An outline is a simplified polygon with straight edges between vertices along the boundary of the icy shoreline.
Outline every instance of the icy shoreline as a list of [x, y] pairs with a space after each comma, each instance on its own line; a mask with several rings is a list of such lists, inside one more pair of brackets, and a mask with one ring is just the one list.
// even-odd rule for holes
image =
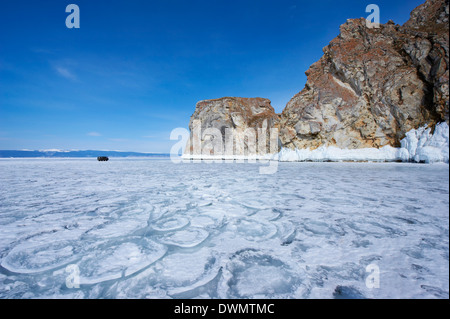
[[431, 135], [431, 128], [422, 127], [418, 129], [409, 131], [401, 142], [401, 147], [397, 148], [386, 146], [379, 149], [374, 148], [352, 149], [343, 149], [332, 146], [327, 147], [323, 146], [314, 150], [304, 149], [293, 149], [283, 148], [278, 154], [270, 154], [249, 156], [223, 155], [199, 155], [183, 154], [182, 160], [190, 160], [235, 161], [233, 160], [243, 161], [270, 160], [284, 162], [325, 162], [329, 161], [334, 162], [350, 161], [359, 162], [398, 162], [433, 163], [441, 162], [449, 164], [449, 126], [444, 122], [436, 125], [434, 133]]
[[292, 150], [284, 148], [278, 154], [278, 160], [290, 162], [297, 161], [388, 161], [386, 162], [394, 161], [424, 163], [433, 163], [440, 162], [449, 163], [449, 126], [444, 122], [436, 125], [434, 134], [431, 134], [431, 128], [422, 127], [416, 130], [409, 131], [401, 142], [401, 148], [395, 148], [390, 146], [386, 146], [379, 149], [372, 148], [356, 149], [342, 149], [335, 147], [321, 147], [315, 150], [301, 149]]

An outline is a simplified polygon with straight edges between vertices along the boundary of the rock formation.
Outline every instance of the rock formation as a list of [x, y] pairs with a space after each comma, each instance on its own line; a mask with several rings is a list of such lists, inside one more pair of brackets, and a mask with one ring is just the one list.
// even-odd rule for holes
[[281, 127], [280, 138], [284, 146], [292, 148], [316, 148], [322, 145], [334, 145], [341, 148], [381, 147], [385, 145], [399, 146], [401, 140], [409, 130], [417, 128], [425, 124], [433, 125], [440, 121], [448, 121], [448, 81], [449, 77], [448, 62], [448, 0], [428, 0], [425, 4], [418, 7], [411, 14], [411, 19], [402, 26], [396, 25], [391, 21], [377, 28], [368, 28], [364, 18], [349, 20], [341, 26], [339, 36], [323, 49], [324, 55], [318, 62], [314, 63], [306, 73], [308, 79], [305, 88], [289, 101], [281, 116]]
[[[222, 139], [221, 144], [225, 147], [226, 143], [227, 129], [232, 129], [234, 135], [234, 139], [244, 143], [240, 146], [236, 142], [233, 149], [228, 150], [235, 155], [244, 155], [248, 145], [248, 128], [252, 129], [257, 139], [261, 140], [264, 133], [265, 137], [264, 148], [269, 151], [270, 133], [270, 128], [278, 127], [279, 115], [276, 114], [271, 104], [270, 100], [262, 98], [251, 98], [225, 97], [218, 99], [201, 101], [197, 103], [195, 111], [191, 118], [189, 126], [192, 135], [195, 131], [194, 124], [198, 121], [201, 131], [199, 138], [203, 147], [206, 143], [219, 136], [213, 136], [211, 129], [215, 129]], [[187, 146], [187, 153], [194, 154], [193, 143], [189, 142]], [[206, 155], [218, 155], [214, 152]]]
[[427, 125], [433, 127], [436, 123], [444, 121], [449, 122], [449, 25], [449, 0], [427, 0], [424, 4], [413, 10], [410, 18], [402, 27], [391, 21], [377, 28], [368, 28], [365, 18], [349, 20], [340, 27], [340, 34], [325, 47], [323, 57], [309, 68], [305, 88], [290, 100], [280, 116], [276, 115], [268, 99], [225, 98], [199, 102], [190, 123], [190, 130], [194, 120], [201, 120], [202, 128], [213, 127], [221, 130], [232, 127], [242, 129], [249, 127], [277, 127], [280, 131], [279, 136], [282, 146], [294, 149], [315, 149], [322, 145], [353, 149], [371, 147], [379, 148], [386, 145], [398, 147], [408, 131]]

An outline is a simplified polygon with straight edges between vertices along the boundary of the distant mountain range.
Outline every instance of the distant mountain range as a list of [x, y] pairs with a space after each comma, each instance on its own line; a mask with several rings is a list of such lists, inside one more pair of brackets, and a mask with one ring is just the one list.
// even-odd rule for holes
[[86, 150], [67, 151], [59, 150], [0, 150], [0, 158], [33, 158], [37, 157], [48, 158], [68, 158], [72, 157], [77, 158], [85, 158], [102, 156], [113, 157], [169, 157], [171, 154], [149, 153], [130, 152], [114, 151]]

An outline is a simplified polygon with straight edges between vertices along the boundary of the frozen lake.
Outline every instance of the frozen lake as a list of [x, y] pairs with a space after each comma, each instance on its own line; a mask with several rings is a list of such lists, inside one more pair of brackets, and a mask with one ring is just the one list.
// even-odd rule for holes
[[[0, 159], [0, 298], [346, 298], [449, 298], [449, 166], [445, 164], [424, 165], [399, 163], [279, 163], [277, 174], [260, 176], [257, 164], [172, 163], [168, 160], [112, 158], [109, 162], [98, 162], [94, 159]], [[372, 288], [365, 283], [374, 276], [379, 279], [379, 288]], [[380, 271], [367, 272], [369, 265]]]

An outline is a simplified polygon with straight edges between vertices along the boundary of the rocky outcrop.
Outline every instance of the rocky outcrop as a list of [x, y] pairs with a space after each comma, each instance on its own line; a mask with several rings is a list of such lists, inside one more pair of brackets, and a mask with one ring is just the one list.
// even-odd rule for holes
[[411, 13], [411, 19], [403, 26], [397, 25], [391, 21], [377, 28], [368, 28], [364, 18], [349, 20], [341, 26], [339, 35], [324, 48], [324, 56], [310, 67], [306, 74], [308, 78], [305, 88], [290, 100], [281, 116], [280, 125], [281, 129], [280, 138], [284, 146], [301, 149], [306, 148], [314, 149], [322, 145], [353, 149], [366, 147], [399, 146], [401, 140], [409, 130], [417, 128], [425, 124], [433, 125], [441, 121], [448, 121], [448, 76], [448, 0], [429, 0]]
[[[228, 129], [232, 132], [234, 140], [243, 141], [242, 145], [235, 143], [233, 149], [227, 150], [234, 155], [245, 155], [248, 145], [249, 129], [253, 130], [256, 138], [260, 140], [262, 139], [261, 133], [265, 135], [264, 149], [269, 150], [270, 134], [270, 128], [278, 127], [279, 116], [275, 113], [270, 100], [262, 98], [253, 98], [225, 97], [220, 99], [206, 100], [197, 103], [195, 111], [191, 118], [189, 125], [191, 133], [191, 137], [186, 149], [186, 153], [191, 154], [195, 154], [193, 147], [194, 135], [196, 131], [194, 126], [198, 123], [200, 128], [198, 139], [200, 140], [202, 151], [204, 151], [204, 145], [212, 140], [216, 138], [222, 138], [221, 144], [224, 148], [227, 143], [226, 138]], [[206, 155], [218, 155], [217, 152], [212, 152]]]
[[[448, 125], [449, 119], [449, 22], [449, 0], [429, 0], [414, 10], [411, 14], [410, 20], [405, 23], [404, 27], [411, 30], [410, 33], [419, 35], [430, 43], [428, 52], [421, 52], [417, 56], [417, 51], [410, 45], [405, 49], [413, 60], [415, 65], [418, 66], [418, 70], [433, 91], [432, 100], [436, 110], [441, 119], [445, 119]], [[428, 44], [425, 40], [424, 43]]]
[[[198, 102], [189, 126], [192, 133], [194, 121], [201, 121], [201, 129], [216, 128], [224, 134], [226, 128], [235, 128], [238, 138], [246, 138], [241, 134], [248, 128], [278, 128], [281, 145], [293, 149], [315, 149], [321, 146], [333, 146], [352, 149], [365, 148], [379, 148], [387, 145], [398, 147], [408, 131], [427, 125], [433, 128], [436, 123], [449, 120], [449, 29], [448, 24], [449, 0], [429, 0], [412, 11], [410, 20], [401, 26], [391, 21], [377, 28], [368, 28], [365, 18], [349, 20], [340, 27], [340, 34], [323, 49], [324, 56], [309, 68], [305, 88], [288, 102], [281, 115], [276, 115], [268, 99], [225, 98]], [[202, 145], [215, 137], [201, 136]], [[187, 151], [192, 153], [192, 145], [188, 144]], [[243, 150], [237, 150], [237, 154], [241, 154]]]

